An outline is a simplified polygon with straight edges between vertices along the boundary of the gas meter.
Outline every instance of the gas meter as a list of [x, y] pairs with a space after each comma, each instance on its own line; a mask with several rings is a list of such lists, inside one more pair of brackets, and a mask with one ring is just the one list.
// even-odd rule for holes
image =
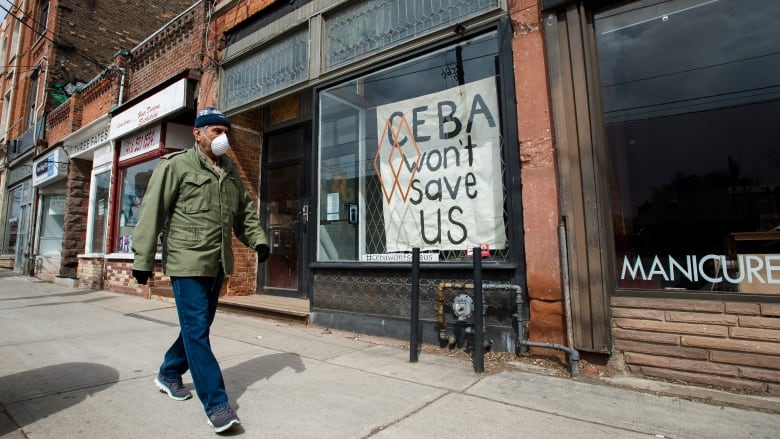
[[465, 294], [460, 294], [453, 299], [452, 306], [453, 312], [460, 322], [466, 320], [472, 316], [474, 308], [473, 303], [473, 299], [469, 295]]

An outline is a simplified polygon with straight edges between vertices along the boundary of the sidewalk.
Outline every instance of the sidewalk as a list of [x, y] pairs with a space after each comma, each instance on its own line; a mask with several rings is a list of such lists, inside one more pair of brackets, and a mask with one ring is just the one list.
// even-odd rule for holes
[[[450, 357], [420, 354], [419, 363], [409, 363], [406, 350], [339, 335], [317, 328], [219, 312], [212, 328], [212, 345], [222, 367], [231, 401], [243, 422], [228, 435], [249, 438], [515, 438], [519, 437], [634, 438], [775, 438], [780, 427], [780, 398], [763, 398], [709, 391], [701, 396], [686, 396], [682, 386], [673, 391], [683, 396], [659, 396], [643, 391], [519, 371], [503, 372], [491, 375], [474, 373], [470, 362]], [[158, 392], [153, 383], [162, 355], [179, 331], [173, 302], [143, 299], [101, 291], [68, 288], [5, 272], [0, 273], [0, 400], [0, 438], [214, 438], [197, 397], [180, 403]], [[675, 387], [633, 379], [617, 379], [616, 384], [637, 388], [653, 385], [648, 391], [669, 393]], [[689, 400], [709, 397], [713, 404]], [[184, 384], [192, 388], [191, 378], [187, 374]], [[738, 408], [731, 406], [756, 407], [762, 410]], [[707, 390], [692, 388], [691, 394]]]

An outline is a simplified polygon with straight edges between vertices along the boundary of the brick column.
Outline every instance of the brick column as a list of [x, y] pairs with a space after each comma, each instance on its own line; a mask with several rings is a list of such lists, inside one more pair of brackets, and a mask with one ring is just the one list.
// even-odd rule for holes
[[65, 277], [76, 277], [78, 266], [78, 254], [83, 253], [86, 240], [86, 227], [89, 204], [89, 193], [92, 162], [78, 159], [71, 159], [69, 165], [68, 178], [66, 186], [66, 204], [63, 228], [64, 233], [63, 237], [59, 275]]

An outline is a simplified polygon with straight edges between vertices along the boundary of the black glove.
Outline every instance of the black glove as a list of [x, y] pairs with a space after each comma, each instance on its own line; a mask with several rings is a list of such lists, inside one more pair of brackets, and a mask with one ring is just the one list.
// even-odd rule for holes
[[256, 251], [258, 255], [258, 263], [262, 263], [266, 261], [269, 257], [270, 253], [270, 249], [268, 245], [264, 244], [258, 244], [255, 248]]
[[133, 269], [132, 271], [132, 275], [136, 280], [139, 285], [146, 285], [148, 280], [152, 275], [152, 272], [150, 271], [137, 270]]

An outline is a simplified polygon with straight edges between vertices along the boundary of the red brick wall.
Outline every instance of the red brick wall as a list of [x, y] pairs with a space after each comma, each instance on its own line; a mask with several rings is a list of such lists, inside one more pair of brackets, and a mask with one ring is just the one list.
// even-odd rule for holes
[[780, 304], [748, 303], [717, 301], [617, 297], [612, 299], [613, 333], [615, 341], [615, 355], [621, 356], [630, 372], [647, 376], [715, 386], [732, 390], [744, 390], [780, 396]]
[[[566, 344], [562, 294], [562, 287], [557, 228], [559, 223], [558, 190], [551, 125], [543, 38], [538, 0], [514, 0], [509, 2], [509, 9], [514, 31], [512, 44], [517, 105], [519, 146], [521, 162], [523, 213], [525, 240], [527, 286], [530, 303], [529, 339], [533, 341]], [[562, 356], [559, 350], [533, 349], [536, 354]]]
[[47, 115], [46, 126], [46, 132], [47, 138], [51, 144], [56, 143], [72, 133], [70, 121], [71, 122], [70, 114], [71, 112], [71, 108], [75, 101], [74, 96]]
[[119, 71], [115, 70], [107, 73], [107, 76], [100, 79], [92, 84], [81, 92], [81, 126], [86, 125], [102, 116], [105, 116], [108, 112], [118, 101], [118, 90], [121, 79], [121, 75]]
[[[229, 135], [231, 145], [230, 156], [236, 163], [242, 180], [251, 194], [253, 200], [258, 200], [262, 143], [261, 128], [261, 112], [255, 109], [230, 118], [232, 128]], [[235, 270], [226, 282], [227, 286], [226, 295], [250, 295], [256, 292], [257, 261], [256, 252], [249, 248], [233, 237], [233, 249], [235, 256]], [[254, 211], [257, 211], [257, 204]]]
[[204, 32], [206, 25], [206, 1], [177, 20], [136, 48], [132, 53], [128, 62], [127, 79], [124, 94], [124, 101], [129, 100], [147, 91], [165, 80], [186, 69], [198, 69], [205, 65], [207, 68], [216, 69], [218, 65], [209, 63], [208, 57], [204, 57]]
[[[67, 81], [76, 78], [88, 82], [112, 62], [114, 55], [121, 50], [131, 50], [154, 32], [183, 12], [195, 2], [191, 0], [171, 0], [159, 2], [153, 2], [138, 0], [124, 0], [119, 2], [103, 1], [86, 2], [73, 0], [61, 0], [51, 2], [50, 13], [56, 40], [62, 50], [58, 50], [56, 64], [61, 67], [52, 70], [52, 78]], [[64, 50], [70, 46], [73, 50]]]

